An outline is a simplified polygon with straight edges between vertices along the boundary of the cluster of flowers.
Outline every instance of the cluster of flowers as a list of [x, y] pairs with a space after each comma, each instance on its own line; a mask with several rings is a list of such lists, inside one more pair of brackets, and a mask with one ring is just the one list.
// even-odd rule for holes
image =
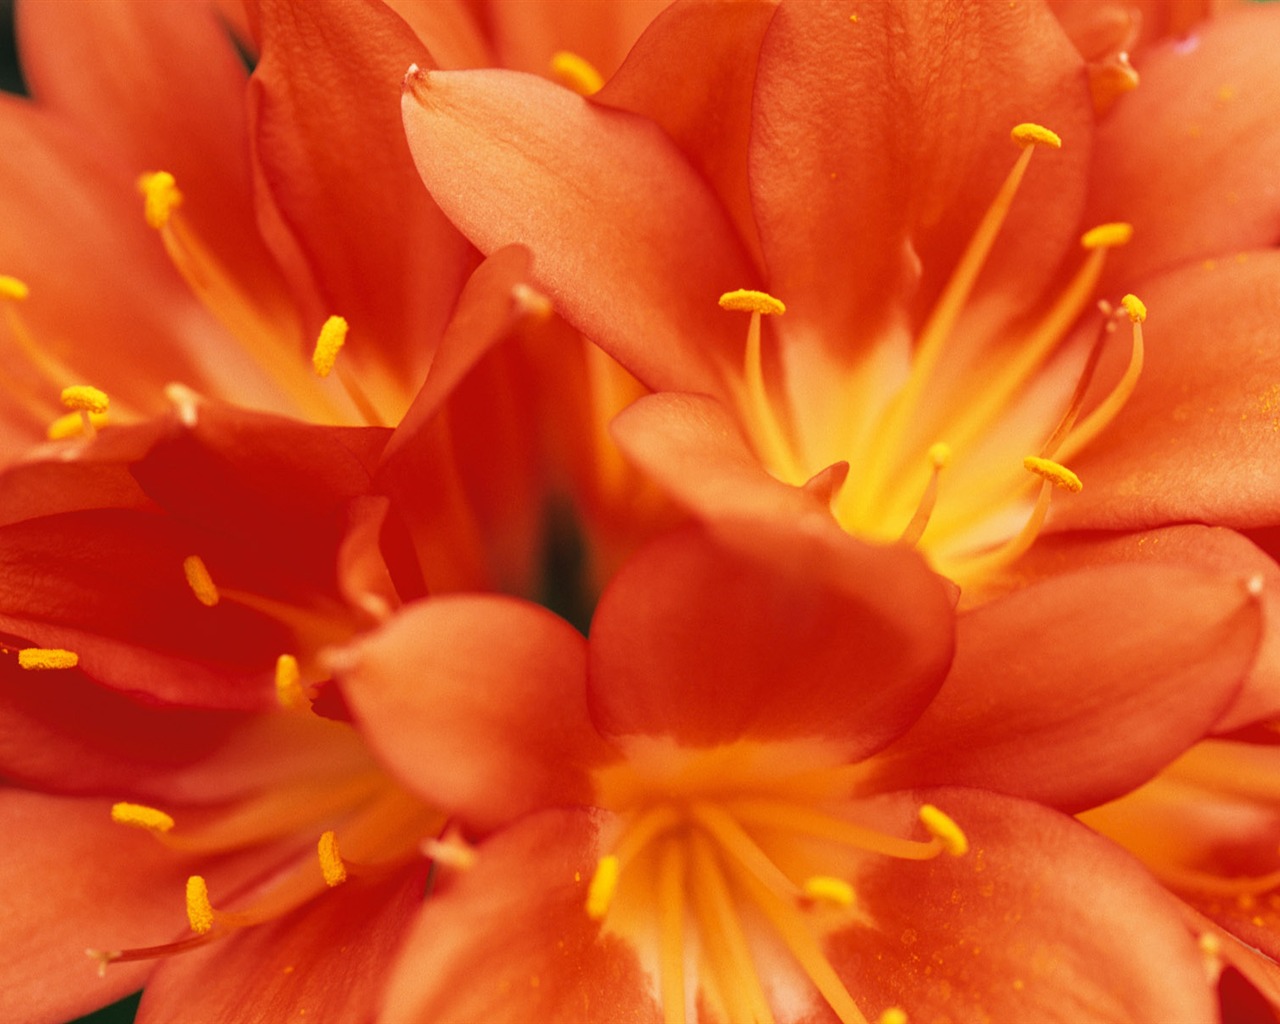
[[1280, 363], [1280, 8], [1173, 0], [308, 0], [19, 0], [16, 22], [30, 97], [0, 96], [0, 439], [0, 853], [1, 1019], [58, 1023], [142, 989], [140, 1022], [500, 1022], [1244, 1022], [1280, 1019]]

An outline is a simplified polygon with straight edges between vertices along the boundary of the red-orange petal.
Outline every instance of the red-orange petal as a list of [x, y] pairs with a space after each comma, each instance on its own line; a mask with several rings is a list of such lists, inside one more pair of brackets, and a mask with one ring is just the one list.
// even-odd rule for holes
[[585, 642], [578, 632], [543, 609], [510, 598], [491, 596], [440, 596], [409, 605], [382, 627], [335, 657], [335, 673], [356, 719], [369, 741], [408, 786], [431, 804], [458, 815], [471, 826], [486, 830], [541, 807], [587, 802], [591, 792], [586, 770], [610, 755], [587, 717], [585, 690]]
[[959, 617], [955, 663], [940, 692], [916, 725], [872, 766], [878, 789], [932, 784], [974, 785], [1077, 811], [1114, 798], [1149, 778], [1209, 730], [1235, 697], [1253, 659], [1260, 638], [1261, 610], [1240, 579], [1165, 565], [1089, 567], [1024, 589]]
[[886, 828], [909, 829], [922, 799], [944, 809], [963, 829], [972, 846], [964, 857], [942, 857], [925, 863], [881, 860], [856, 884], [860, 907], [872, 926], [858, 925], [827, 939], [828, 954], [870, 1020], [891, 1005], [902, 1008], [910, 1021], [935, 1019], [1164, 1022], [1216, 1020], [1212, 989], [1202, 968], [1202, 954], [1182, 921], [1179, 905], [1128, 854], [1064, 816], [1029, 802], [972, 790], [948, 789], [897, 795], [884, 805]]
[[[952, 629], [951, 603], [946, 589], [911, 549], [869, 547], [834, 530], [777, 529], [765, 522], [743, 533], [732, 548], [717, 544], [701, 529], [688, 528], [656, 541], [624, 565], [605, 591], [592, 624], [590, 651], [590, 700], [593, 718], [605, 736], [668, 736], [685, 746], [706, 746], [737, 741], [812, 739], [828, 741], [836, 755], [856, 760], [883, 746], [909, 726], [933, 696], [950, 659]], [[747, 537], [759, 547], [745, 554]]]
[[503, 71], [419, 72], [407, 76], [402, 105], [406, 132], [423, 180], [447, 214], [486, 253], [513, 242], [526, 245], [533, 254], [536, 279], [563, 315], [653, 387], [721, 388], [715, 361], [740, 350], [742, 326], [715, 306], [718, 295], [753, 279], [748, 262], [719, 201], [660, 128], [642, 118], [593, 105], [574, 93], [532, 76]]
[[662, 1019], [648, 976], [634, 949], [615, 936], [604, 935], [584, 911], [588, 884], [599, 856], [596, 819], [586, 812], [549, 811], [520, 821], [481, 846], [474, 868], [446, 879], [427, 902], [401, 953], [386, 995], [383, 1018], [389, 1021], [484, 1021], [488, 1024], [527, 1024], [532, 1021], [570, 1021], [583, 1019], [658, 1024]]

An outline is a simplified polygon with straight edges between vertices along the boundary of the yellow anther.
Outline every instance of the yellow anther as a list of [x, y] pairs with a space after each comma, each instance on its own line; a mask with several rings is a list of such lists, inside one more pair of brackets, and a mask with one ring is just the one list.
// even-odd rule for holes
[[320, 838], [317, 846], [319, 860], [324, 879], [327, 885], [332, 888], [344, 883], [348, 877], [347, 869], [340, 855], [334, 831], [330, 830], [323, 833]]
[[904, 1010], [897, 1006], [888, 1008], [881, 1013], [877, 1020], [877, 1024], [908, 1024], [908, 1017]]
[[[49, 440], [60, 440], [80, 436], [85, 433], [83, 415], [77, 412], [72, 412], [59, 417], [49, 424], [45, 434]], [[101, 428], [109, 423], [109, 417], [107, 413], [87, 413], [91, 426], [95, 428]]]
[[950, 446], [943, 442], [937, 442], [928, 448], [928, 457], [933, 468], [939, 470], [943, 469], [949, 462], [952, 456], [952, 450]]
[[1038, 124], [1032, 123], [1023, 123], [1014, 127], [1011, 132], [1011, 137], [1014, 142], [1023, 147], [1034, 145], [1045, 145], [1055, 149], [1060, 149], [1062, 145], [1061, 138], [1054, 132]]
[[75, 652], [63, 649], [28, 648], [18, 651], [18, 663], [21, 668], [29, 670], [52, 670], [74, 668], [78, 663], [78, 656]]
[[61, 393], [61, 401], [68, 409], [100, 414], [107, 412], [109, 405], [109, 398], [107, 394], [97, 388], [87, 385], [73, 385], [63, 389]]
[[192, 555], [185, 558], [183, 562], [183, 569], [187, 582], [198, 601], [208, 607], [216, 606], [220, 599], [219, 592], [203, 560], [197, 555]]
[[569, 51], [558, 51], [552, 57], [550, 63], [552, 73], [562, 84], [583, 96], [589, 96], [599, 91], [604, 83], [604, 79], [593, 65], [582, 57]]
[[1084, 249], [1089, 250], [1104, 248], [1114, 248], [1126, 245], [1131, 240], [1133, 233], [1133, 226], [1124, 222], [1115, 222], [1098, 225], [1081, 235], [1080, 244]]
[[931, 834], [941, 842], [946, 852], [952, 856], [957, 857], [964, 855], [969, 850], [969, 843], [964, 833], [952, 819], [933, 805], [924, 804], [918, 812], [920, 821]]
[[601, 920], [607, 913], [618, 886], [621, 865], [617, 856], [610, 854], [600, 859], [589, 885], [586, 912], [592, 920]]
[[27, 284], [19, 279], [8, 275], [0, 275], [0, 297], [16, 301], [21, 301], [27, 298], [30, 290]]
[[739, 289], [721, 295], [718, 301], [721, 308], [726, 310], [775, 315], [784, 313], [787, 309], [784, 303], [765, 292], [746, 289]]
[[277, 659], [275, 671], [275, 685], [277, 700], [281, 707], [292, 710], [309, 708], [310, 704], [301, 683], [300, 669], [296, 658], [289, 654], [280, 654]]
[[1138, 298], [1131, 293], [1125, 295], [1121, 300], [1121, 304], [1124, 309], [1133, 323], [1140, 323], [1145, 321], [1147, 314], [1147, 309], [1144, 303]]
[[1082, 481], [1074, 472], [1061, 464], [1052, 460], [1036, 456], [1026, 456], [1023, 461], [1024, 468], [1030, 472], [1060, 487], [1073, 493], [1079, 493], [1083, 487]]
[[182, 204], [183, 194], [177, 189], [174, 176], [170, 172], [160, 171], [141, 174], [137, 181], [138, 188], [145, 200], [144, 215], [149, 226], [155, 229], [160, 229], [167, 226], [173, 210]]
[[202, 876], [194, 875], [188, 878], [186, 885], [186, 911], [190, 926], [195, 933], [202, 935], [209, 933], [214, 926], [214, 911], [210, 901], [206, 881]]
[[330, 316], [322, 326], [314, 348], [312, 359], [314, 370], [321, 377], [327, 377], [333, 369], [339, 352], [345, 343], [348, 331], [348, 322], [340, 316]]
[[145, 805], [118, 801], [111, 809], [111, 818], [114, 823], [142, 829], [154, 833], [165, 833], [171, 830], [175, 824], [174, 818], [166, 813]]
[[843, 907], [853, 906], [855, 899], [854, 888], [845, 880], [829, 876], [814, 876], [805, 880], [802, 888], [805, 895], [811, 899]]

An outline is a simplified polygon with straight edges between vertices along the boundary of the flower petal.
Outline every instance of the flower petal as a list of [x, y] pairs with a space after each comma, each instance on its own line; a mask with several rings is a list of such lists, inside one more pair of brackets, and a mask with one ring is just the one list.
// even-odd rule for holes
[[1241, 4], [1226, 15], [1199, 23], [1186, 37], [1171, 39], [1138, 55], [1141, 86], [1120, 100], [1099, 133], [1096, 165], [1100, 170], [1089, 199], [1092, 220], [1123, 220], [1135, 225], [1134, 243], [1116, 253], [1108, 276], [1125, 287], [1154, 272], [1206, 257], [1227, 257], [1239, 250], [1273, 245], [1280, 231], [1280, 200], [1271, 170], [1280, 160], [1280, 132], [1271, 113], [1280, 103], [1280, 83], [1274, 73], [1274, 55], [1280, 43], [1280, 16], [1264, 6]]
[[718, 200], [661, 129], [642, 118], [590, 104], [580, 96], [532, 76], [503, 71], [419, 72], [407, 76], [402, 106], [407, 135], [422, 179], [446, 213], [485, 253], [510, 243], [526, 244], [533, 254], [536, 279], [563, 315], [651, 386], [720, 387], [713, 365], [716, 355], [739, 350], [742, 328], [716, 306], [717, 296], [752, 280], [748, 262]]
[[976, 785], [1076, 811], [1109, 800], [1151, 777], [1207, 731], [1230, 704], [1250, 666], [1260, 637], [1261, 610], [1240, 579], [1155, 564], [1092, 567], [1054, 578], [981, 607], [959, 619], [955, 663], [940, 693], [913, 728], [869, 766], [877, 790], [928, 784]]
[[294, 1019], [339, 1020], [372, 1020], [380, 1003], [382, 987], [396, 950], [421, 903], [427, 867], [419, 862], [378, 879], [352, 879], [273, 922], [244, 930], [212, 945], [162, 963], [148, 983], [137, 1016], [138, 1023], [186, 1019], [218, 1024]]
[[402, 951], [388, 989], [383, 1019], [389, 1021], [484, 1021], [490, 1024], [526, 1024], [530, 1021], [602, 1020], [657, 1023], [663, 1017], [635, 952], [616, 937], [604, 935], [585, 912], [587, 885], [598, 859], [596, 822], [585, 812], [548, 811], [518, 822], [483, 845], [474, 868], [446, 880], [426, 904]]
[[591, 792], [585, 769], [609, 756], [587, 717], [584, 688], [585, 642], [574, 629], [541, 608], [503, 596], [440, 596], [406, 606], [382, 628], [333, 656], [333, 667], [356, 720], [371, 745], [411, 789], [426, 800], [483, 831], [539, 807], [583, 803]]
[[922, 320], [1018, 154], [1008, 134], [1019, 122], [1040, 121], [1065, 139], [1062, 151], [1038, 156], [991, 258], [987, 281], [1008, 293], [1016, 279], [1016, 295], [1035, 296], [1074, 241], [1089, 156], [1092, 112], [1080, 58], [1046, 8], [975, 2], [951, 8], [945, 16], [929, 4], [874, 4], [851, 15], [846, 3], [783, 3], [770, 25], [762, 48], [753, 108], [751, 185], [772, 291], [788, 304], [785, 332], [819, 333], [826, 345], [851, 354], [886, 327], [891, 309], [909, 297]]
[[1068, 818], [1031, 803], [983, 792], [951, 789], [894, 797], [899, 830], [910, 827], [921, 799], [940, 807], [963, 828], [972, 848], [962, 857], [944, 856], [924, 863], [888, 861], [858, 883], [859, 906], [872, 924], [852, 927], [827, 939], [827, 953], [870, 1019], [888, 1007], [900, 1007], [911, 1021], [939, 1019], [1064, 1022], [1093, 1021], [1162, 1022], [1214, 1020], [1217, 1016], [1198, 947], [1182, 922], [1179, 906], [1130, 856]]
[[590, 631], [590, 698], [592, 717], [606, 736], [668, 736], [685, 746], [708, 746], [741, 740], [818, 739], [830, 741], [838, 754], [856, 760], [883, 746], [910, 725], [932, 697], [949, 661], [952, 631], [950, 599], [944, 587], [913, 550], [868, 547], [833, 530], [771, 529], [767, 523], [747, 534], [758, 547], [754, 556], [714, 544], [701, 530], [687, 529], [652, 543], [621, 569], [603, 595]]
[[[1219, 264], [1190, 266], [1152, 280], [1139, 291], [1148, 308], [1146, 361], [1136, 389], [1112, 425], [1072, 463], [1086, 486], [1082, 493], [1056, 505], [1050, 520], [1052, 528], [1131, 529], [1193, 520], [1237, 527], [1272, 525], [1280, 499], [1280, 476], [1274, 472], [1280, 441], [1280, 348], [1275, 345], [1275, 310], [1280, 300], [1280, 252], [1247, 253]], [[1127, 360], [1127, 352], [1116, 352], [1114, 359]]]

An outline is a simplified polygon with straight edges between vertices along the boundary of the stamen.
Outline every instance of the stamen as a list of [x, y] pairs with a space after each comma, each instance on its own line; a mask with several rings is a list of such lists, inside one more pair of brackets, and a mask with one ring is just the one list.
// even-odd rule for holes
[[275, 686], [278, 703], [283, 708], [291, 710], [310, 709], [310, 703], [302, 686], [299, 666], [295, 656], [288, 654], [280, 654], [277, 659], [275, 673]]
[[7, 275], [0, 275], [0, 297], [14, 301], [23, 301], [28, 297], [30, 289], [26, 283], [17, 278]]
[[219, 603], [220, 595], [204, 562], [198, 555], [192, 555], [185, 558], [183, 562], [183, 569], [187, 582], [198, 601], [208, 607], [214, 607]]
[[764, 885], [781, 897], [796, 899], [800, 894], [799, 889], [778, 867], [742, 827], [733, 814], [728, 812], [721, 805], [701, 802], [690, 807], [690, 816], [696, 821], [740, 864]]
[[188, 878], [186, 888], [186, 909], [190, 926], [197, 935], [206, 935], [212, 930], [214, 923], [214, 911], [210, 901], [206, 881], [202, 876], [193, 875]]
[[1121, 302], [1122, 306], [1128, 314], [1132, 323], [1140, 323], [1145, 321], [1147, 314], [1147, 310], [1145, 304], [1133, 294], [1129, 293], [1122, 297]]
[[137, 186], [145, 201], [144, 212], [145, 218], [149, 226], [157, 230], [167, 227], [172, 213], [183, 201], [182, 193], [177, 189], [175, 177], [167, 171], [143, 173], [137, 180]]
[[728, 311], [736, 311], [769, 315], [779, 315], [785, 313], [786, 307], [784, 303], [766, 292], [747, 289], [738, 289], [721, 295], [718, 302], [721, 308]]
[[322, 326], [314, 348], [312, 360], [314, 369], [318, 376], [325, 378], [332, 372], [339, 352], [345, 343], [348, 332], [348, 322], [341, 316], [330, 316]]
[[87, 385], [73, 385], [63, 389], [61, 393], [61, 402], [68, 408], [88, 413], [106, 413], [109, 406], [109, 399], [106, 393], [94, 387]]
[[52, 648], [25, 648], [18, 651], [18, 663], [21, 668], [35, 671], [69, 669], [78, 666], [78, 653], [69, 650]]
[[610, 854], [600, 858], [588, 888], [588, 897], [585, 905], [587, 914], [590, 919], [599, 921], [605, 916], [616, 893], [621, 870], [619, 859], [616, 855]]
[[908, 1017], [904, 1010], [899, 1007], [894, 1006], [888, 1008], [882, 1012], [878, 1019], [877, 1024], [908, 1024]]
[[583, 96], [589, 96], [599, 91], [604, 83], [604, 79], [592, 64], [582, 57], [569, 51], [559, 51], [552, 55], [550, 63], [552, 73], [562, 84]]
[[1014, 142], [1024, 147], [1029, 147], [1035, 145], [1046, 145], [1054, 149], [1060, 149], [1062, 145], [1061, 138], [1055, 133], [1039, 124], [1031, 123], [1023, 123], [1014, 127], [1011, 132], [1011, 137]]
[[803, 805], [778, 800], [753, 799], [732, 801], [724, 806], [738, 820], [750, 825], [801, 834], [900, 859], [915, 860], [928, 860], [939, 856], [940, 848], [937, 842], [923, 842], [890, 836], [847, 820], [831, 816]]
[[1114, 248], [1124, 246], [1131, 240], [1133, 233], [1133, 228], [1131, 224], [1124, 222], [1114, 222], [1098, 225], [1081, 235], [1080, 245], [1087, 250], [1094, 250]]
[[853, 906], [855, 899], [854, 888], [845, 880], [829, 876], [812, 876], [803, 883], [802, 892], [811, 899], [843, 907]]
[[919, 809], [919, 819], [928, 831], [941, 842], [946, 852], [953, 857], [963, 856], [969, 850], [969, 843], [964, 833], [950, 817], [933, 805], [925, 804]]
[[932, 467], [932, 473], [916, 510], [900, 538], [899, 542], [905, 545], [914, 547], [920, 540], [928, 524], [937, 500], [940, 474], [951, 458], [951, 447], [939, 441], [930, 447], [928, 454]]
[[125, 802], [118, 802], [111, 807], [111, 818], [115, 823], [137, 828], [156, 834], [167, 833], [175, 827], [175, 819], [166, 813], [145, 805]]
[[684, 956], [685, 880], [686, 868], [683, 841], [669, 840], [663, 844], [658, 866], [657, 883], [657, 897], [659, 916], [661, 983], [662, 1002], [665, 1020], [671, 1024], [682, 1024], [686, 1021], [685, 1002]]
[[[59, 417], [50, 423], [46, 431], [46, 437], [50, 440], [61, 440], [85, 435], [84, 422], [84, 414], [77, 412], [72, 412]], [[87, 413], [90, 425], [96, 430], [106, 426], [109, 421], [109, 414]]]
[[1049, 459], [1037, 456], [1026, 456], [1023, 461], [1024, 468], [1035, 475], [1059, 487], [1074, 493], [1079, 493], [1083, 487], [1082, 481], [1075, 473], [1062, 464]]
[[327, 886], [333, 888], [347, 881], [348, 875], [347, 868], [339, 852], [335, 831], [330, 830], [323, 833], [318, 842], [317, 851], [322, 873]]

